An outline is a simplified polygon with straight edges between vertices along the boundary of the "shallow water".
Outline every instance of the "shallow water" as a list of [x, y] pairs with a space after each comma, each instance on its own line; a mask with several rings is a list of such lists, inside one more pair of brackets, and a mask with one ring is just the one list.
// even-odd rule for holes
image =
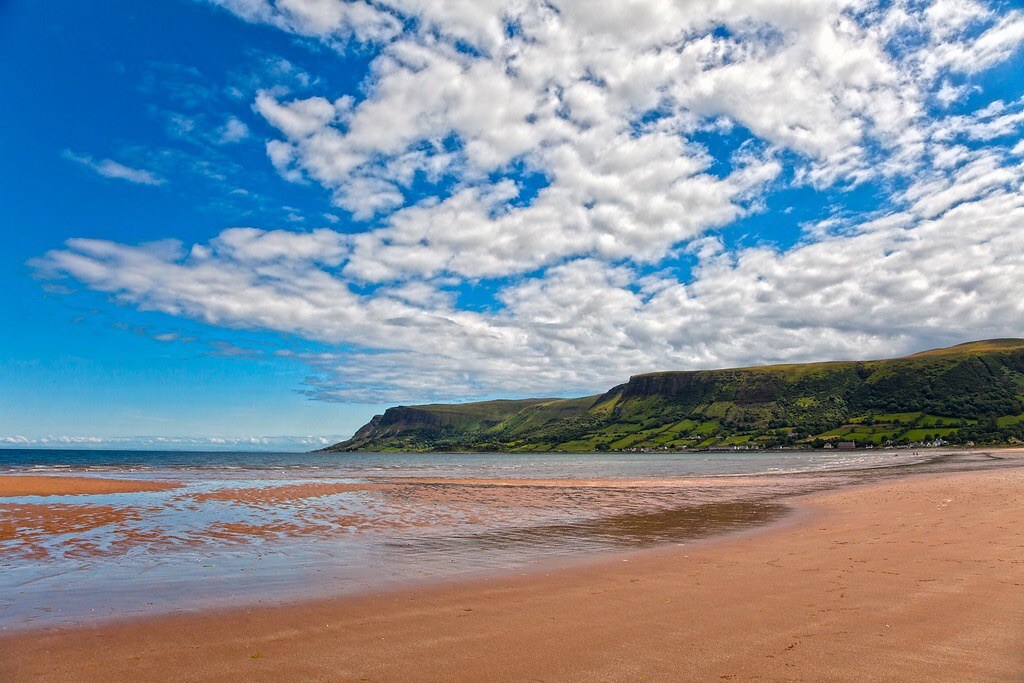
[[860, 468], [889, 465], [895, 453], [906, 459], [908, 451], [808, 452], [610, 454], [515, 454], [435, 453], [419, 454], [397, 453], [281, 453], [61, 450], [11, 449], [0, 451], [0, 472], [88, 472], [161, 477], [194, 471], [193, 477], [227, 478], [252, 479], [248, 471], [258, 471], [261, 478], [287, 478], [296, 472], [306, 476], [343, 477], [378, 477], [555, 478], [698, 476]]
[[7, 629], [220, 606], [279, 602], [297, 598], [371, 591], [462, 576], [524, 570], [606, 551], [682, 542], [764, 523], [785, 514], [785, 496], [911, 471], [992, 466], [996, 461], [975, 455], [938, 457], [908, 452], [608, 455], [350, 454], [175, 453], [68, 451], [1, 451], [0, 470], [15, 474], [87, 475], [178, 482], [176, 489], [99, 495], [0, 498], [0, 521], [15, 532], [0, 536], [0, 628]]

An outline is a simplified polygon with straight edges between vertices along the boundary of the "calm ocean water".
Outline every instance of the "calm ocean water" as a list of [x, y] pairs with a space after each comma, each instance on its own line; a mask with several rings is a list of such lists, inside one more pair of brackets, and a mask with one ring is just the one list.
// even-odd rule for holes
[[425, 582], [539, 568], [592, 555], [696, 539], [769, 521], [785, 513], [786, 496], [935, 464], [935, 455], [898, 451], [792, 453], [610, 454], [362, 454], [52, 450], [0, 450], [0, 473], [158, 480], [174, 484], [167, 490], [99, 495], [0, 497], [0, 630], [145, 614], [284, 601], [298, 598], [379, 591]]
[[212, 470], [227, 477], [232, 470], [260, 471], [267, 478], [283, 478], [298, 471], [324, 477], [357, 477], [565, 478], [706, 476], [869, 468], [890, 465], [897, 454], [907, 458], [907, 451], [709, 453], [631, 454], [455, 454], [203, 452], [9, 449], [0, 451], [0, 472], [88, 472], [140, 477], [157, 477], [195, 470]]

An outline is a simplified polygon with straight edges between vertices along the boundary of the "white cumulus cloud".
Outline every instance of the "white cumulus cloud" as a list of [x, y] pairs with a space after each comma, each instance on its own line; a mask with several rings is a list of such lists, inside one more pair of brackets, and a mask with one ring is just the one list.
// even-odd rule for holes
[[[78, 237], [33, 262], [43, 275], [70, 278], [128, 305], [226, 327], [274, 331], [325, 344], [324, 353], [284, 353], [312, 369], [305, 391], [320, 399], [379, 402], [510, 394], [565, 394], [602, 389], [639, 371], [886, 355], [969, 338], [1022, 335], [1024, 309], [1018, 283], [1024, 280], [1024, 166], [1019, 138], [1024, 119], [1021, 100], [986, 98], [971, 77], [1020, 56], [1024, 14], [975, 1], [761, 0], [690, 3], [643, 0], [454, 0], [446, 3], [417, 0], [215, 0], [231, 13], [331, 47], [339, 60], [354, 40], [369, 54], [369, 70], [359, 92], [333, 92], [311, 76], [302, 95], [265, 83], [252, 107], [276, 131], [265, 144], [269, 161], [285, 179], [322, 186], [325, 216], [348, 214], [347, 226], [309, 231], [232, 227], [201, 243], [124, 244]], [[720, 231], [761, 212], [780, 187], [842, 194], [869, 183], [886, 195], [876, 207], [832, 207], [806, 224], [784, 226], [802, 239], [791, 247], [731, 246]], [[467, 305], [461, 295], [478, 286], [491, 292], [485, 306]], [[681, 258], [693, 266], [684, 277], [670, 268]]]

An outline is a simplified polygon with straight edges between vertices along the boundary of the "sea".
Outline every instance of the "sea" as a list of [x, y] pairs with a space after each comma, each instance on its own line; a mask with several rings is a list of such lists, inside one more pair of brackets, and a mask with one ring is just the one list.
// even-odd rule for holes
[[846, 469], [886, 466], [907, 450], [831, 451], [754, 451], [686, 453], [601, 454], [541, 453], [371, 453], [186, 451], [59, 449], [0, 449], [0, 473], [33, 473], [90, 472], [135, 478], [194, 475], [186, 473], [206, 472], [230, 478], [231, 471], [255, 471], [262, 477], [277, 477], [297, 473], [311, 476], [360, 478], [366, 476], [484, 478], [552, 478], [707, 476]]
[[620, 454], [462, 454], [196, 452], [0, 449], [0, 475], [94, 476], [107, 479], [169, 482], [170, 489], [94, 495], [0, 497], [0, 630], [41, 628], [170, 613], [276, 604], [302, 599], [385, 592], [470, 578], [546, 570], [571, 563], [668, 544], [686, 544], [767, 524], [789, 514], [793, 496], [882, 477], [945, 469], [1000, 466], [994, 454], [896, 450], [854, 451]]

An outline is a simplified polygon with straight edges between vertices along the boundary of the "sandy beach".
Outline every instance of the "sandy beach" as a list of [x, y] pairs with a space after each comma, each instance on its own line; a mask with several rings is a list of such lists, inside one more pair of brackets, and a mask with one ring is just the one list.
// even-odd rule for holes
[[768, 528], [692, 544], [614, 555], [554, 571], [468, 581], [418, 590], [303, 602], [286, 606], [184, 614], [84, 627], [23, 632], [0, 638], [0, 680], [166, 680], [170, 671], [177, 680], [680, 680], [1022, 680], [1024, 665], [1024, 470], [1006, 470], [914, 476], [808, 495], [794, 500], [795, 513]]
[[83, 476], [45, 476], [23, 475], [0, 475], [0, 497], [44, 496], [65, 495], [89, 495], [144, 492], [166, 490], [173, 488], [177, 485], [173, 482], [143, 481]]

